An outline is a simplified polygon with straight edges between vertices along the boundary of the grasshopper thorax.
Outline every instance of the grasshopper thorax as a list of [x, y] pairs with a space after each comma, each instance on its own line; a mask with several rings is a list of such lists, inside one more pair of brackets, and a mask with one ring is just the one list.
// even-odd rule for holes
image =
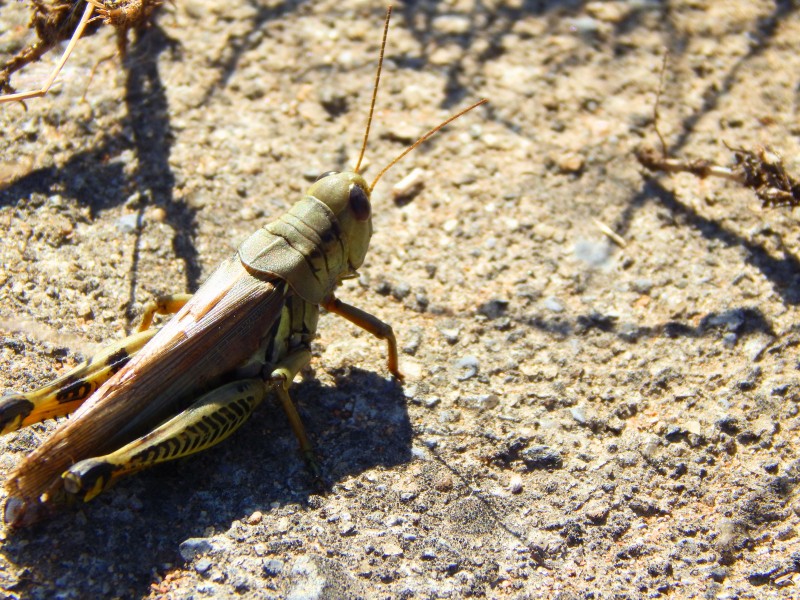
[[334, 215], [342, 238], [346, 241], [349, 267], [356, 270], [363, 264], [372, 233], [371, 210], [371, 188], [360, 174], [353, 172], [339, 172], [331, 171], [322, 174], [308, 190], [307, 195], [315, 198], [325, 204]]

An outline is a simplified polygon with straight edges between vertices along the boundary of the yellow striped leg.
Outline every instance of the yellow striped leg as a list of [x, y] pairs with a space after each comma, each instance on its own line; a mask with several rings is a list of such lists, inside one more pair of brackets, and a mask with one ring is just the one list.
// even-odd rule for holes
[[129, 336], [118, 343], [110, 346], [50, 384], [28, 393], [7, 393], [0, 397], [0, 435], [43, 420], [69, 414], [79, 407], [95, 390], [120, 369], [153, 337], [157, 330], [153, 329]]
[[157, 330], [150, 328], [155, 314], [175, 314], [191, 297], [188, 293], [161, 297], [145, 306], [142, 320], [137, 333], [127, 337], [116, 344], [111, 345], [50, 384], [28, 393], [9, 392], [0, 397], [0, 435], [14, 431], [22, 427], [48, 419], [66, 415], [74, 411], [106, 381], [118, 371], [153, 337]]
[[220, 443], [240, 427], [263, 400], [270, 388], [260, 379], [246, 379], [222, 386], [206, 394], [186, 410], [161, 425], [151, 432], [108, 455], [84, 460], [75, 464], [62, 475], [66, 491], [86, 501], [90, 500], [106, 489], [120, 477], [158, 464], [202, 451]]

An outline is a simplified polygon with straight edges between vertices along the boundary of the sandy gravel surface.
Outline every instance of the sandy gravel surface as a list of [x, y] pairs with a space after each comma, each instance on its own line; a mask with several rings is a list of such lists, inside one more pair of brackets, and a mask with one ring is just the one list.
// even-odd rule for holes
[[[782, 153], [790, 170], [800, 175], [800, 11], [793, 1], [452, 1], [399, 2], [395, 9], [366, 174], [373, 175], [425, 129], [482, 96], [492, 103], [463, 118], [391, 171], [374, 192], [374, 239], [360, 278], [343, 284], [339, 296], [394, 325], [401, 350], [402, 387], [387, 376], [384, 345], [333, 315], [322, 316], [312, 369], [291, 390], [317, 449], [329, 489], [315, 491], [279, 405], [268, 401], [232, 439], [212, 451], [132, 477], [84, 507], [28, 530], [0, 532], [0, 585], [8, 598], [343, 598], [788, 598], [800, 596], [798, 409], [800, 241], [796, 209], [762, 210], [754, 195], [728, 182], [646, 174], [633, 156], [637, 146], [657, 144], [652, 117], [662, 57], [669, 48], [659, 122], [673, 156], [730, 162], [730, 146], [771, 145]], [[116, 46], [108, 27], [80, 43], [53, 94], [26, 105], [0, 105], [0, 389], [32, 390], [131, 329], [144, 303], [158, 294], [193, 291], [246, 236], [292, 204], [319, 172], [351, 166], [360, 144], [376, 64], [384, 5], [367, 1], [175, 0], [131, 46], [127, 57], [101, 62], [87, 90], [91, 69]], [[25, 3], [1, 2], [0, 59], [24, 44], [29, 10]], [[1, 477], [51, 433], [50, 422], [2, 438]], [[396, 207], [391, 189], [416, 168], [424, 185], [409, 202]], [[21, 89], [33, 85], [58, 59], [51, 55], [13, 80]], [[600, 222], [623, 238], [623, 248], [602, 232]]]

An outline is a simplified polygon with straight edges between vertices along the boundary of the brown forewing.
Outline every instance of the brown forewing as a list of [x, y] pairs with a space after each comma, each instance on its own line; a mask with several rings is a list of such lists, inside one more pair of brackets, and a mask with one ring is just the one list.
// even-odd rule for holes
[[46, 442], [23, 461], [8, 478], [6, 485], [10, 496], [29, 502], [59, 487], [61, 474], [75, 462], [112, 451], [148, 430], [175, 412], [181, 398], [234, 368], [254, 353], [279, 314], [285, 300], [286, 284], [280, 280], [267, 281], [256, 278], [244, 271], [237, 254], [222, 263], [191, 299], [128, 364], [96, 391], [73, 416], [62, 424]]

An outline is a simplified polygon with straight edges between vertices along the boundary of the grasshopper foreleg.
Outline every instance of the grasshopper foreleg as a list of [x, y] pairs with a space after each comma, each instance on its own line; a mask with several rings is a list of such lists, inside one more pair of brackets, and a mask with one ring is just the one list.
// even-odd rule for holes
[[391, 326], [372, 315], [354, 306], [344, 303], [331, 294], [323, 301], [322, 306], [330, 312], [341, 316], [379, 339], [386, 340], [388, 347], [388, 370], [398, 380], [402, 381], [404, 377], [399, 371], [397, 345], [395, 336]]
[[110, 454], [81, 461], [72, 466], [62, 475], [66, 491], [88, 502], [121, 477], [167, 461], [173, 460], [205, 450], [223, 441], [246, 422], [254, 410], [263, 400], [270, 388], [262, 379], [246, 379], [224, 385], [206, 394], [184, 411], [161, 425], [151, 432]]

